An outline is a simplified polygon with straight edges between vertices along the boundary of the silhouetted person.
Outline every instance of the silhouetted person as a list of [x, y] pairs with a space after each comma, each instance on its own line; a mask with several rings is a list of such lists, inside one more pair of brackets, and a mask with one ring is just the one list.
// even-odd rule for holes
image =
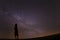
[[14, 28], [15, 34], [15, 39], [18, 39], [18, 30], [17, 25], [16, 23]]

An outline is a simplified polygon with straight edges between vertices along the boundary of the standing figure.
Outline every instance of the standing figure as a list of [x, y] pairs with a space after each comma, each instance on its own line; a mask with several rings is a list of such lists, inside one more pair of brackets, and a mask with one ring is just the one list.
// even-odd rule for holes
[[17, 25], [16, 23], [14, 28], [15, 34], [15, 39], [18, 39], [18, 30]]

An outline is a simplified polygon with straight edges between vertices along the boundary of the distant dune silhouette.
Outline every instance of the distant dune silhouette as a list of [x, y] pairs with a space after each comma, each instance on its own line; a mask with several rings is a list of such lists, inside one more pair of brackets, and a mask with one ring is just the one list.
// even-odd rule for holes
[[24, 39], [21, 40], [53, 40], [51, 39], [55, 40], [53, 39], [57, 40], [60, 40], [60, 33], [58, 34], [50, 35], [43, 37], [32, 38]]
[[[21, 39], [10, 39], [13, 40], [60, 40], [60, 33], [58, 34], [50, 35], [43, 37], [39, 37], [33, 38]], [[0, 40], [2, 40], [1, 38]], [[7, 40], [9, 40], [8, 38]]]

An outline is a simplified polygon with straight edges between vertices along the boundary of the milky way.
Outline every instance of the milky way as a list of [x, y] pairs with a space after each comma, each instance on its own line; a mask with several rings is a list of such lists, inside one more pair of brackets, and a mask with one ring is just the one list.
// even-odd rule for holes
[[60, 16], [59, 12], [60, 14], [59, 6], [60, 8], [59, 4], [60, 4], [58, 1], [54, 1], [42, 0], [43, 1], [35, 0], [28, 0], [30, 1], [26, 0], [27, 1], [23, 0], [24, 1], [20, 0], [3, 0], [5, 1], [0, 1], [0, 38], [14, 38], [14, 26], [16, 22], [18, 24], [19, 38], [22, 38], [20, 37], [25, 38], [29, 38], [36, 37], [47, 36], [49, 33], [49, 35], [55, 33], [60, 33], [59, 29], [60, 31]]

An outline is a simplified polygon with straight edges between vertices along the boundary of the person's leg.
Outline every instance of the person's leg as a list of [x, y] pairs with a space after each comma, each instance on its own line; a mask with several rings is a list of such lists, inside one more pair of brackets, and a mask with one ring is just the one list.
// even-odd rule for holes
[[17, 39], [19, 39], [18, 35], [17, 34]]
[[15, 34], [15, 38], [16, 40], [16, 36]]

